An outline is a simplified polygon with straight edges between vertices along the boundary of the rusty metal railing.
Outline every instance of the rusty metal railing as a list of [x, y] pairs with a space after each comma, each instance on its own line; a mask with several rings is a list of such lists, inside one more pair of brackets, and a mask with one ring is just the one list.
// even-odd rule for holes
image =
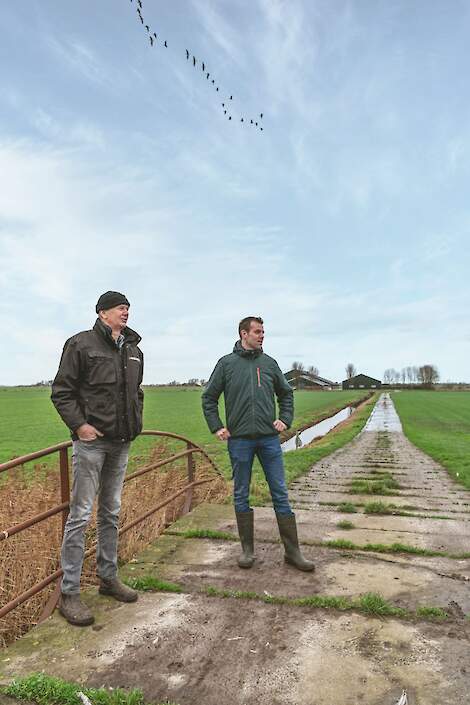
[[[143, 430], [141, 435], [164, 437], [186, 442], [186, 449], [161, 460], [152, 463], [126, 476], [123, 482], [128, 482], [161, 467], [183, 458], [187, 457], [187, 472], [188, 484], [152, 508], [119, 529], [119, 536], [149, 517], [186, 492], [182, 513], [186, 515], [191, 509], [195, 487], [211, 482], [222, 475], [216, 465], [205, 450], [186, 437], [173, 433], [150, 430]], [[62, 514], [62, 537], [63, 535], [69, 510], [70, 489], [68, 449], [72, 446], [72, 441], [67, 441], [0, 464], [0, 473], [19, 467], [26, 463], [59, 452], [60, 487], [61, 503], [22, 522], [4, 529], [0, 528], [0, 543], [17, 534], [57, 514]], [[61, 577], [63, 573], [62, 569], [58, 569], [0, 608], [0, 619]], [[202, 454], [215, 471], [216, 476], [195, 481], [195, 469], [194, 454]], [[60, 580], [50, 597], [37, 622], [43, 621], [53, 612], [60, 595]], [[85, 552], [84, 558], [90, 557], [97, 547], [93, 546]]]

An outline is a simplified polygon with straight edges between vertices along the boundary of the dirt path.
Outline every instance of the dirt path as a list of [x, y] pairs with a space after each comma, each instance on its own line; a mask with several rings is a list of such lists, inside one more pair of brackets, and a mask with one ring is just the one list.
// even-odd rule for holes
[[[406, 687], [409, 705], [455, 705], [467, 702], [470, 688], [469, 646], [470, 624], [464, 615], [470, 612], [470, 560], [455, 557], [469, 549], [470, 494], [455, 484], [445, 471], [406, 440], [390, 399], [385, 394], [379, 401], [365, 430], [348, 446], [321, 461], [291, 487], [304, 553], [316, 561], [315, 574], [303, 574], [284, 564], [271, 508], [255, 509], [257, 564], [248, 572], [236, 568], [237, 542], [215, 538], [190, 538], [183, 534], [190, 528], [236, 533], [231, 507], [205, 504], [172, 526], [172, 533], [162, 537], [122, 571], [128, 577], [154, 576], [181, 585], [181, 594], [143, 593], [135, 605], [120, 605], [92, 594], [87, 601], [96, 609], [97, 623], [92, 629], [72, 629], [57, 615], [9, 649], [0, 660], [2, 677], [39, 670], [99, 686], [141, 687], [148, 701], [169, 701], [185, 705], [394, 705]], [[380, 593], [390, 604], [416, 614], [413, 618], [377, 617], [354, 610], [320, 609], [292, 603], [294, 599], [312, 596], [339, 596], [350, 602], [369, 592]], [[373, 501], [396, 505], [414, 516], [364, 514], [365, 505]], [[439, 552], [436, 556], [384, 551], [394, 543]], [[449, 617], [438, 623], [415, 611], [424, 606], [445, 609]], [[374, 495], [362, 491], [385, 482], [398, 484], [389, 495]], [[340, 513], [337, 506], [343, 502], [354, 503], [358, 513]], [[352, 541], [352, 547], [343, 549], [326, 545], [327, 541]], [[346, 519], [354, 525], [349, 531], [336, 525]], [[265, 602], [281, 598], [292, 598], [281, 604]], [[366, 544], [378, 544], [373, 551], [363, 549]], [[236, 596], [236, 590], [251, 593]], [[362, 487], [350, 483], [362, 480]]]

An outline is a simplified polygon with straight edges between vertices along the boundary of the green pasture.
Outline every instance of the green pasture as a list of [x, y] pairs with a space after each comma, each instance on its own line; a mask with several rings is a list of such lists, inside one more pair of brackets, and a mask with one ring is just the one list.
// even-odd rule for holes
[[466, 487], [470, 489], [470, 392], [435, 391], [401, 391], [393, 393], [393, 401], [400, 417], [405, 434], [411, 442], [445, 467], [455, 479]]
[[[50, 388], [0, 388], [0, 462], [50, 446], [68, 439], [69, 434], [50, 401]], [[206, 448], [223, 470], [228, 470], [226, 445], [210, 434], [201, 411], [201, 388], [145, 388], [144, 428], [172, 432], [183, 435]], [[295, 410], [294, 427], [298, 428], [308, 423], [313, 423], [326, 414], [331, 415], [349, 403], [364, 397], [364, 392], [352, 391], [314, 392], [300, 391], [295, 393]], [[133, 443], [131, 454], [134, 463], [147, 458], [153, 441], [147, 437], [140, 437]], [[221, 414], [223, 419], [223, 398], [220, 402]]]

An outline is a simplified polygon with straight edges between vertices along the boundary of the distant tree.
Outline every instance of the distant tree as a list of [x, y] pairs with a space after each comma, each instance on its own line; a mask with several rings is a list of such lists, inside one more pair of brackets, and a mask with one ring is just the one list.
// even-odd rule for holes
[[347, 377], [347, 379], [350, 379], [356, 375], [356, 370], [355, 366], [351, 363], [348, 363], [346, 366], [345, 370]]
[[187, 383], [189, 387], [190, 386], [199, 386], [199, 380], [196, 378], [190, 378]]
[[305, 368], [302, 362], [294, 361], [292, 364], [292, 369], [295, 371], [303, 372]]
[[312, 365], [311, 364], [308, 368], [308, 372], [309, 374], [314, 376], [318, 376], [319, 372], [318, 368], [316, 366]]
[[419, 368], [418, 374], [418, 378], [422, 385], [427, 386], [431, 386], [439, 380], [439, 373], [437, 367], [431, 364], [425, 364]]
[[293, 379], [295, 386], [295, 388], [298, 388], [299, 384], [299, 380], [303, 373], [305, 369], [303, 363], [298, 361], [294, 361], [292, 364], [292, 369], [294, 373]]
[[404, 384], [406, 380], [406, 369], [404, 368], [400, 371], [393, 368], [388, 368], [384, 371], [383, 382], [389, 384], [400, 384], [400, 383]]
[[199, 383], [201, 386], [205, 386], [206, 382], [206, 380], [201, 378], [199, 381]]

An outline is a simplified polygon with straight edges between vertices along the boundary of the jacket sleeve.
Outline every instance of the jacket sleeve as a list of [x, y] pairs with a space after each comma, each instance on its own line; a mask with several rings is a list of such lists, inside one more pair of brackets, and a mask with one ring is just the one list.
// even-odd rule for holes
[[141, 419], [143, 419], [143, 415], [144, 393], [142, 387], [143, 376], [144, 360], [143, 354], [140, 350], [140, 357], [141, 361], [140, 370], [140, 374], [137, 393]]
[[291, 426], [293, 420], [294, 410], [293, 391], [276, 362], [276, 373], [274, 385], [279, 407], [279, 419], [285, 423], [288, 428]]
[[52, 384], [52, 388], [51, 399], [56, 409], [64, 422], [73, 433], [83, 424], [87, 422], [79, 403], [79, 391], [81, 364], [80, 363], [80, 354], [76, 342], [71, 339], [67, 341], [64, 347], [57, 374]]
[[204, 415], [209, 428], [212, 433], [214, 433], [225, 426], [220, 417], [218, 407], [218, 401], [220, 396], [224, 389], [224, 373], [223, 364], [220, 359], [211, 375], [209, 380], [202, 395], [202, 406]]

